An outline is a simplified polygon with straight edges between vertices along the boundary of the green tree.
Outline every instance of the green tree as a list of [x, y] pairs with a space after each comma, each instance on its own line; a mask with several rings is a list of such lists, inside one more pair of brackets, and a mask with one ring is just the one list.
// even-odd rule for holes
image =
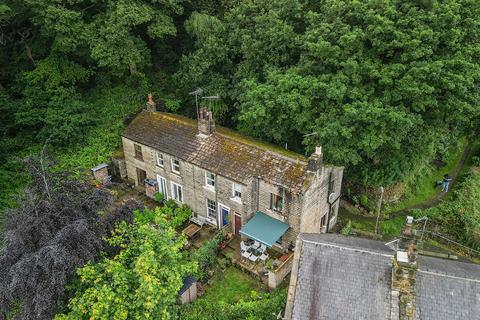
[[[76, 1], [68, 3], [61, 3], [50, 0], [28, 0], [27, 3], [34, 13], [32, 20], [40, 27], [41, 31], [53, 40], [52, 50], [65, 53], [76, 54], [85, 60], [89, 57], [95, 61], [99, 67], [105, 67], [117, 74], [121, 74], [128, 70], [131, 75], [141, 71], [150, 63], [150, 51], [147, 41], [157, 41], [176, 34], [176, 27], [174, 18], [183, 12], [182, 0], [164, 1], [133, 1], [129, 0], [117, 1]], [[84, 53], [88, 51], [88, 57]]]
[[183, 277], [196, 272], [198, 266], [196, 262], [189, 261], [186, 253], [181, 251], [186, 239], [178, 235], [172, 225], [167, 221], [167, 217], [160, 207], [153, 211], [146, 209], [143, 215], [148, 218], [138, 218], [142, 213], [136, 213], [133, 225], [122, 221], [107, 241], [109, 245], [120, 248], [119, 253], [111, 258], [105, 258], [96, 263], [88, 265], [78, 270], [80, 280], [75, 294], [68, 304], [69, 312], [62, 315], [58, 315], [55, 319], [171, 319], [172, 307], [176, 302], [177, 294], [183, 283]]
[[480, 173], [473, 173], [469, 174], [455, 191], [452, 198], [444, 201], [439, 205], [435, 207], [423, 210], [418, 210], [414, 213], [417, 217], [428, 216], [430, 219], [430, 226], [435, 225], [441, 228], [441, 232], [449, 235], [459, 241], [480, 251], [480, 202], [477, 200], [480, 199]]
[[403, 179], [413, 168], [426, 165], [435, 154], [456, 141], [459, 135], [472, 133], [480, 109], [478, 104], [480, 71], [479, 21], [480, 4], [474, 0], [427, 1], [388, 1], [324, 0], [320, 1], [266, 1], [242, 2], [228, 10], [220, 21], [211, 24], [211, 18], [195, 16], [190, 17], [192, 34], [196, 39], [194, 51], [182, 60], [180, 69], [176, 76], [191, 88], [198, 85], [221, 94], [235, 109], [222, 110], [224, 114], [234, 115], [238, 126], [244, 133], [280, 144], [286, 144], [298, 151], [311, 151], [316, 144], [324, 145], [326, 161], [347, 166], [349, 176], [369, 185], [394, 183]]

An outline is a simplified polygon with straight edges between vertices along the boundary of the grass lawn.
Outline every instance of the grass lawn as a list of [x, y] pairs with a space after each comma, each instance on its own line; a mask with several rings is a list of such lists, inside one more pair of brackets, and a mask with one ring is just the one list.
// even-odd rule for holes
[[[339, 224], [344, 227], [350, 220], [352, 229], [354, 229], [370, 233], [373, 235], [375, 231], [376, 217], [374, 216], [366, 216], [359, 213], [354, 212], [347, 210], [341, 208], [339, 214]], [[385, 240], [386, 239], [398, 237], [405, 223], [405, 216], [398, 216], [394, 218], [386, 220], [380, 220], [379, 225], [379, 232]]]
[[463, 137], [457, 148], [452, 148], [450, 151], [448, 156], [445, 160], [446, 165], [440, 169], [433, 168], [423, 176], [411, 183], [413, 185], [406, 193], [403, 199], [393, 205], [384, 208], [384, 213], [389, 213], [404, 210], [415, 206], [434, 198], [439, 191], [439, 189], [434, 187], [435, 183], [442, 180], [444, 175], [448, 173], [452, 175], [459, 161], [461, 160], [463, 152], [467, 144], [467, 140]]
[[250, 300], [253, 291], [260, 291], [265, 289], [258, 281], [235, 267], [232, 266], [227, 268], [225, 272], [217, 271], [211, 281], [211, 285], [206, 288], [205, 295], [201, 299], [207, 300], [213, 303], [219, 302], [219, 301], [227, 303], [234, 303], [243, 300]]

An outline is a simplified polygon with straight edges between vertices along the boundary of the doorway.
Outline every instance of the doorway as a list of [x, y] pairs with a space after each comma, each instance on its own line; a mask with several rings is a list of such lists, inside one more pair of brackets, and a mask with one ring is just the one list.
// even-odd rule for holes
[[145, 180], [147, 176], [146, 175], [146, 171], [138, 168], [136, 168], [137, 178], [137, 184], [140, 186], [144, 186], [145, 184], [144, 180]]
[[235, 229], [234, 231], [236, 235], [239, 235], [239, 231], [240, 231], [242, 225], [241, 220], [242, 222], [241, 215], [239, 213], [235, 212], [234, 219], [234, 225]]
[[221, 219], [221, 228], [222, 228], [229, 224], [230, 208], [225, 206], [221, 204], [219, 204], [220, 213]]

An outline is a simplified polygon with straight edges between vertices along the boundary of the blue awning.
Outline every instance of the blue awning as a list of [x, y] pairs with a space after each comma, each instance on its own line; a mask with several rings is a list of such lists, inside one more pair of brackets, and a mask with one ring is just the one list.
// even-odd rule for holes
[[278, 239], [280, 239], [289, 227], [289, 225], [276, 219], [269, 216], [262, 212], [257, 212], [254, 217], [245, 224], [240, 231], [240, 234], [247, 237], [258, 241], [268, 246], [268, 247], [272, 247]]

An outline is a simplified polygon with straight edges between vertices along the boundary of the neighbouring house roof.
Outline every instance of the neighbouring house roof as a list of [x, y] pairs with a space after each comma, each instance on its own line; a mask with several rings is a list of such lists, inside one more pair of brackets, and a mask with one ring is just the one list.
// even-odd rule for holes
[[268, 182], [291, 189], [295, 193], [301, 192], [303, 184], [306, 178], [306, 159], [301, 155], [254, 140], [238, 134], [228, 129], [217, 126], [214, 133], [206, 137], [199, 137], [196, 120], [173, 114], [160, 112], [149, 112], [143, 111], [134, 119], [123, 133], [124, 137], [166, 153], [233, 180], [246, 184], [253, 177], [258, 177]]
[[281, 221], [271, 217], [262, 212], [257, 212], [253, 218], [252, 218], [244, 225], [240, 231], [240, 234], [246, 236], [250, 238], [258, 241], [270, 247], [274, 245], [276, 241], [278, 241], [288, 229], [289, 225]]
[[[389, 319], [397, 313], [392, 311], [392, 273], [392, 263], [395, 252], [381, 242], [377, 241], [331, 234], [300, 234], [295, 258], [286, 313], [287, 319], [320, 319], [324, 320], [335, 319]], [[436, 258], [420, 256], [418, 260], [418, 268], [415, 286], [415, 319], [421, 320], [434, 319], [480, 319], [480, 265]]]

